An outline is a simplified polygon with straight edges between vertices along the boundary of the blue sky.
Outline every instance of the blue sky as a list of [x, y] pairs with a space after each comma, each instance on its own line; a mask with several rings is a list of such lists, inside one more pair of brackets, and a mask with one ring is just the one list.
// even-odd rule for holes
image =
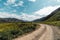
[[40, 18], [49, 14], [53, 11], [59, 7], [60, 7], [60, 0], [0, 0], [0, 17], [4, 18], [9, 17], [11, 17], [12, 19], [12, 17], [24, 20], [32, 21], [33, 20]]

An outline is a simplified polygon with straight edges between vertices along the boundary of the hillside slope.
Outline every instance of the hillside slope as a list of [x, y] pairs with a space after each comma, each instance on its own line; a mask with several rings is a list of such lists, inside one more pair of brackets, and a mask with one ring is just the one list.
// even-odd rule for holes
[[60, 8], [59, 8], [50, 14], [51, 15], [49, 18], [49, 15], [47, 16], [48, 18], [46, 21], [60, 21]]
[[14, 18], [0, 18], [0, 23], [5, 22], [3, 23], [8, 22], [23, 22], [23, 20], [21, 20]]
[[[49, 18], [42, 23], [51, 24], [51, 25], [59, 26], [60, 29], [60, 8], [57, 9], [53, 12], [50, 15], [52, 15], [52, 16], [49, 17], [49, 15], [46, 17]], [[52, 14], [53, 14], [53, 15]]]
[[45, 17], [32, 21], [34, 22], [38, 22], [49, 21], [47, 22], [52, 21], [60, 21], [60, 8], [57, 9], [52, 12], [52, 13]]

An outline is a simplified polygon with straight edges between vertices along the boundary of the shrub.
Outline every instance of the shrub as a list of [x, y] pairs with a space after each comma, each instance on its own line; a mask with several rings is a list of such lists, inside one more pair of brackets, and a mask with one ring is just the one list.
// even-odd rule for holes
[[36, 29], [36, 24], [28, 23], [0, 23], [0, 40], [12, 40], [12, 38], [15, 38], [24, 34], [27, 33], [31, 32]]

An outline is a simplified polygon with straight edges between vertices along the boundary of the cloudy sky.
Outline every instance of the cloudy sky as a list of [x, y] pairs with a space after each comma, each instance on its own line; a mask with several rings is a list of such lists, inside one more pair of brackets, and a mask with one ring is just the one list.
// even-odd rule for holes
[[0, 0], [0, 18], [15, 18], [25, 20], [31, 21], [45, 16], [48, 15], [53, 11], [59, 7], [60, 7], [60, 0]]

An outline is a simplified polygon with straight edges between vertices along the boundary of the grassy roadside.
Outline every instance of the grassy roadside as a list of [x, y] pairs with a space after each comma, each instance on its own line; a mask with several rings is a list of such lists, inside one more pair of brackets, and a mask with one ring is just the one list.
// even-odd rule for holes
[[51, 22], [42, 22], [45, 24], [54, 25], [55, 26], [59, 26], [60, 28], [60, 21], [55, 21]]
[[22, 35], [33, 31], [36, 29], [37, 25], [38, 24], [32, 23], [0, 23], [0, 40], [12, 40], [12, 39]]

